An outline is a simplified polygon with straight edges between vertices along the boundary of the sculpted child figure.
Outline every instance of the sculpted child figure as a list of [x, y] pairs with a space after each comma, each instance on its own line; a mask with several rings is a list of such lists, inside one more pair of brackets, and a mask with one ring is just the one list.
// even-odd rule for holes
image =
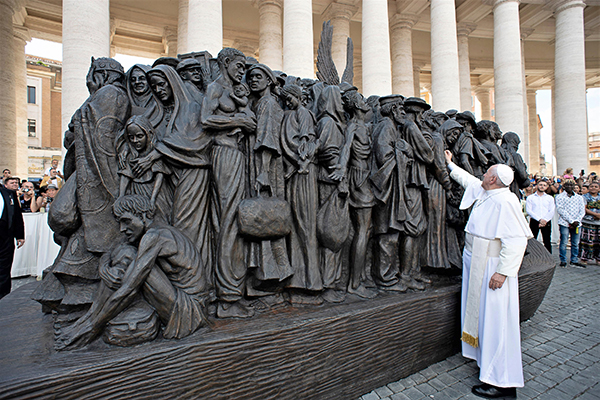
[[155, 148], [156, 136], [155, 131], [150, 122], [145, 116], [133, 116], [127, 121], [123, 135], [117, 138], [117, 142], [120, 182], [120, 196], [127, 194], [135, 194], [147, 197], [150, 201], [152, 207], [155, 211], [155, 218], [167, 223], [171, 220], [168, 216], [169, 201], [166, 194], [167, 190], [163, 187], [164, 175], [170, 175], [172, 171], [161, 158], [152, 161], [152, 166], [143, 173], [134, 173], [132, 166], [139, 157], [145, 157]]
[[195, 244], [176, 228], [153, 221], [153, 214], [150, 202], [147, 198], [137, 195], [127, 195], [117, 199], [112, 209], [128, 244], [138, 247], [137, 255], [122, 274], [119, 269], [104, 269], [101, 275], [102, 281], [90, 310], [72, 325], [62, 330], [55, 343], [58, 350], [82, 347], [94, 340], [103, 330], [108, 322], [131, 304], [138, 293], [142, 293], [146, 301], [155, 309], [164, 328], [162, 333], [164, 338], [182, 338], [189, 335], [205, 324], [207, 320], [206, 304], [208, 296], [207, 274]]

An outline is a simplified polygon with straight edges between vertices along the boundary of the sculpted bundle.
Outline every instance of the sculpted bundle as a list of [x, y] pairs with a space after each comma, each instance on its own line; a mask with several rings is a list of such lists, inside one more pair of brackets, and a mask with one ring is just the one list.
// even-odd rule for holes
[[244, 56], [238, 49], [224, 48], [214, 60], [205, 52], [158, 59], [153, 66], [135, 65], [126, 73], [118, 62], [109, 58], [92, 59], [87, 81], [90, 96], [73, 116], [63, 143], [68, 150], [64, 168], [66, 182], [53, 203], [48, 219], [62, 250], [32, 297], [54, 314], [57, 350], [83, 346], [100, 336], [109, 344], [128, 346], [157, 338], [184, 338], [216, 318], [244, 318], [285, 304], [314, 306], [345, 301], [347, 295], [370, 300], [382, 292], [423, 291], [437, 279], [436, 269], [458, 270], [462, 265], [466, 211], [458, 209], [463, 189], [449, 178], [443, 150], [451, 150], [458, 165], [479, 178], [492, 164], [505, 163], [514, 169], [513, 192], [529, 185], [525, 164], [517, 151], [520, 139], [514, 132], [502, 133], [493, 121], [476, 122], [472, 112], [434, 111], [423, 99], [398, 95], [364, 98], [352, 84], [352, 73], [343, 73], [342, 82], [320, 70], [318, 80], [289, 76]]

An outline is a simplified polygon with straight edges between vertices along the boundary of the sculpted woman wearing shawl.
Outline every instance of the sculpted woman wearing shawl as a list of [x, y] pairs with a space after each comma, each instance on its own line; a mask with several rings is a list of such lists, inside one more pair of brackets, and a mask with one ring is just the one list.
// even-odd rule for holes
[[[246, 158], [248, 175], [247, 190], [247, 197], [277, 197], [284, 200], [285, 195], [283, 165], [280, 140], [283, 112], [276, 98], [272, 93], [272, 89], [276, 84], [275, 78], [270, 68], [262, 64], [255, 64], [247, 71], [247, 81], [254, 98], [252, 110], [256, 116], [257, 124], [255, 134], [247, 135], [246, 148]], [[263, 295], [267, 293], [257, 289], [263, 281], [280, 282], [292, 275], [292, 269], [288, 259], [285, 238], [281, 238], [273, 240], [250, 241], [249, 267], [253, 273], [252, 277], [248, 283], [248, 295]]]
[[[344, 143], [344, 113], [340, 90], [338, 86], [327, 86], [323, 90], [317, 102], [318, 120], [316, 130], [320, 145], [318, 152], [318, 171], [319, 207], [323, 208], [327, 203], [335, 200], [333, 196], [347, 195], [348, 191], [346, 180], [339, 181], [338, 177], [330, 177], [334, 169], [339, 163], [340, 150]], [[342, 273], [342, 250], [334, 251], [323, 246], [321, 250], [321, 269], [325, 291], [322, 297], [328, 302], [342, 302], [345, 297], [345, 290], [340, 290], [339, 286]], [[343, 224], [345, 220], [338, 223]]]
[[[173, 173], [171, 179], [173, 188], [171, 217], [173, 226], [179, 229], [196, 244], [205, 266], [210, 271], [213, 264], [209, 207], [210, 196], [210, 161], [209, 157], [210, 139], [202, 129], [200, 122], [200, 105], [195, 101], [183, 84], [182, 80], [172, 67], [165, 65], [158, 65], [146, 73], [155, 96], [159, 99], [157, 116], [152, 122], [155, 127], [157, 138], [154, 151], [132, 162], [132, 171], [136, 176], [140, 176], [150, 169], [161, 158], [172, 167]], [[162, 190], [167, 190], [164, 184]]]
[[152, 93], [146, 74], [151, 68], [150, 66], [141, 64], [136, 64], [129, 69], [126, 75], [126, 83], [127, 91], [131, 106], [131, 115], [146, 115], [151, 120], [156, 117], [158, 110], [157, 100]]
[[286, 186], [286, 198], [290, 204], [292, 212], [293, 227], [288, 240], [289, 255], [294, 274], [289, 280], [288, 287], [294, 289], [291, 293], [291, 303], [319, 303], [319, 298], [304, 291], [321, 291], [323, 286], [319, 262], [319, 251], [317, 237], [317, 217], [318, 201], [317, 169], [315, 157], [315, 151], [318, 145], [315, 132], [315, 117], [307, 108], [302, 105], [302, 91], [300, 87], [292, 84], [282, 87], [282, 96], [287, 106], [283, 120], [281, 141], [284, 158]]

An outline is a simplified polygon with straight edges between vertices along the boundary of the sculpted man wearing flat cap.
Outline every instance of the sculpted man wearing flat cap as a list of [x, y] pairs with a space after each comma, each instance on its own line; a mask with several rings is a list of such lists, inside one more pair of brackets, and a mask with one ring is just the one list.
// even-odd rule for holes
[[518, 273], [528, 241], [532, 234], [522, 212], [519, 200], [508, 188], [514, 178], [513, 170], [506, 165], [496, 164], [489, 168], [481, 181], [465, 171], [452, 162], [452, 153], [446, 149], [445, 153], [452, 178], [466, 189], [460, 205], [461, 209], [472, 208], [465, 230], [466, 234], [463, 258], [463, 276], [461, 314], [463, 356], [476, 360], [480, 370], [479, 378], [482, 384], [473, 387], [472, 392], [476, 395], [487, 398], [516, 398], [516, 387], [524, 387], [520, 339]]

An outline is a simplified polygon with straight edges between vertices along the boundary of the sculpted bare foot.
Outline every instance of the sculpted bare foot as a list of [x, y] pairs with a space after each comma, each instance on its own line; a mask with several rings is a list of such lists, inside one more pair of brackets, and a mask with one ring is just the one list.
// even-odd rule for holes
[[415, 272], [411, 273], [411, 275], [414, 279], [420, 282], [422, 282], [426, 284], [431, 284], [432, 282], [432, 280], [426, 275], [421, 272]]
[[389, 286], [379, 286], [380, 289], [384, 291], [399, 292], [405, 292], [408, 288], [401, 280], [393, 285]]
[[348, 293], [356, 295], [362, 298], [369, 299], [375, 298], [378, 294], [378, 290], [368, 288], [361, 283], [356, 289], [353, 288], [351, 283], [348, 287]]
[[250, 307], [242, 304], [238, 301], [233, 303], [219, 302], [216, 313], [218, 318], [248, 318], [254, 316], [254, 310]]

